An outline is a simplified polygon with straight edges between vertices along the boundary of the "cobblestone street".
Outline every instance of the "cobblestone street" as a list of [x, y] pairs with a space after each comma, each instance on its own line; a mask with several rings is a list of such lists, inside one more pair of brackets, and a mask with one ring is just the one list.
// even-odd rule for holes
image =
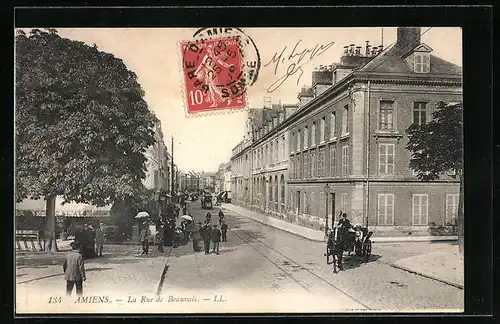
[[[463, 308], [463, 290], [449, 285], [392, 267], [391, 263], [429, 250], [444, 251], [454, 247], [449, 243], [375, 243], [370, 261], [365, 262], [353, 256], [345, 256], [344, 272], [334, 273], [331, 265], [327, 265], [324, 255], [324, 243], [311, 241], [261, 224], [224, 210], [229, 227], [228, 242], [221, 242], [220, 255], [193, 252], [191, 243], [177, 248], [166, 248], [163, 254], [152, 247], [150, 256], [138, 257], [139, 249], [137, 245], [105, 245], [105, 257], [86, 260], [87, 280], [84, 284], [84, 295], [97, 295], [110, 294], [125, 299], [129, 296], [154, 296], [158, 291], [165, 299], [177, 296], [197, 296], [202, 299], [211, 300], [218, 294], [233, 299], [225, 306], [209, 306], [203, 311], [247, 311], [256, 305], [255, 301], [264, 296], [287, 312], [340, 312], [350, 310], [383, 311], [434, 310], [459, 310]], [[43, 253], [33, 254], [17, 255], [17, 297], [32, 298], [34, 290], [46, 295], [62, 296], [65, 287], [62, 270], [64, 253], [52, 254]], [[198, 203], [190, 203], [188, 209], [197, 221], [201, 221], [207, 211], [200, 208]], [[211, 209], [213, 224], [218, 223], [218, 208]], [[314, 300], [319, 302], [303, 303], [307, 300]], [[134, 311], [132, 306], [124, 311]], [[245, 298], [251, 298], [250, 301], [242, 302]], [[269, 308], [277, 308], [274, 303]]]

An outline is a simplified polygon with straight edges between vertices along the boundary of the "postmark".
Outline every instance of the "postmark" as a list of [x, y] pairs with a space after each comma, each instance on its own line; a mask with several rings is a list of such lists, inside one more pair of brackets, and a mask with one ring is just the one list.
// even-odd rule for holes
[[202, 28], [194, 33], [193, 40], [181, 43], [182, 72], [184, 81], [184, 99], [188, 115], [199, 115], [204, 113], [245, 110], [247, 103], [246, 95], [248, 88], [256, 82], [260, 66], [260, 59], [258, 51], [253, 40], [238, 28]]

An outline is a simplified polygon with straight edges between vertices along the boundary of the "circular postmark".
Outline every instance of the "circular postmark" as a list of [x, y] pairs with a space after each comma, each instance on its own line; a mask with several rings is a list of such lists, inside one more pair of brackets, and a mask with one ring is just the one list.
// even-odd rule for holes
[[224, 109], [242, 109], [246, 107], [246, 91], [248, 86], [253, 84], [257, 80], [260, 63], [259, 53], [250, 38], [237, 29], [229, 28], [205, 28], [195, 32], [193, 40], [181, 43], [183, 69], [186, 89], [185, 93], [188, 112], [193, 113], [211, 110]]
[[196, 31], [193, 36], [196, 39], [202, 40], [215, 39], [227, 37], [238, 37], [240, 50], [242, 54], [243, 60], [244, 71], [248, 86], [252, 85], [257, 81], [261, 65], [260, 54], [252, 38], [245, 34], [242, 29], [234, 27], [230, 28], [220, 28], [213, 27], [209, 28], [202, 28]]

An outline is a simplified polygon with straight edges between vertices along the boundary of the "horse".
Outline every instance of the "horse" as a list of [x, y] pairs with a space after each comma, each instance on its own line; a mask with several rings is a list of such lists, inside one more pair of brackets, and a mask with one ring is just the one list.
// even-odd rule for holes
[[339, 270], [343, 270], [342, 259], [343, 253], [345, 249], [346, 242], [346, 235], [339, 228], [335, 227], [330, 233], [327, 244], [328, 249], [327, 264], [329, 259], [328, 258], [330, 254], [333, 258], [333, 262], [334, 272], [337, 273], [337, 263]]

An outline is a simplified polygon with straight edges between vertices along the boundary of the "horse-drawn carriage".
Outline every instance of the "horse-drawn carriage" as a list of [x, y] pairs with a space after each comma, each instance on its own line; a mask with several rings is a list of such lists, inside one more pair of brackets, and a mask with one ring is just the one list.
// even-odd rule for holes
[[[368, 261], [372, 250], [372, 242], [370, 239], [373, 233], [364, 227], [358, 226], [343, 232], [340, 227], [335, 227], [331, 232], [328, 238], [325, 255], [326, 256], [327, 264], [333, 263], [335, 272], [338, 263], [339, 270], [342, 270], [342, 257], [344, 252], [348, 252], [348, 256], [353, 252], [358, 257], [364, 257], [366, 262]], [[332, 257], [334, 261], [330, 262], [330, 257]]]
[[204, 195], [202, 198], [201, 204], [203, 209], [212, 209], [212, 196], [210, 195]]

